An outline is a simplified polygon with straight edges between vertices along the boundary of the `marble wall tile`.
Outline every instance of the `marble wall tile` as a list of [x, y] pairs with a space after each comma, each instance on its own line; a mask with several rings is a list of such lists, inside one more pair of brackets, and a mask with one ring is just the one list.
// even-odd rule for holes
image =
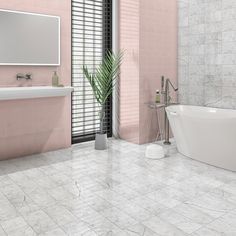
[[188, 84], [189, 74], [188, 70], [188, 66], [182, 66], [179, 68], [178, 75], [179, 73], [179, 78], [181, 78], [181, 80], [179, 80], [179, 84], [183, 85], [187, 85]]
[[178, 3], [178, 8], [180, 9], [188, 7], [188, 0], [179, 0]]
[[219, 54], [205, 54], [204, 58], [205, 60], [204, 65], [220, 65], [224, 63], [222, 61], [231, 60], [229, 59], [233, 60], [230, 58], [226, 58], [225, 55]]
[[179, 65], [179, 99], [181, 103], [195, 105], [205, 105], [226, 108], [236, 108], [236, 98], [234, 95], [236, 92], [236, 8], [236, 1], [232, 0], [201, 0], [179, 1], [179, 19], [189, 23], [184, 26], [179, 28], [179, 53], [178, 57]]
[[199, 14], [193, 14], [191, 15], [190, 13], [189, 18], [188, 22], [189, 20], [189, 26], [193, 25], [204, 24], [205, 22], [205, 17], [203, 13]]
[[222, 42], [222, 53], [225, 54], [236, 54], [236, 43], [234, 42]]
[[188, 102], [189, 105], [203, 106], [204, 104], [204, 100], [202, 96], [192, 95], [190, 97], [189, 95]]
[[190, 27], [188, 27], [188, 30], [190, 34], [196, 34], [196, 35], [200, 34], [204, 34], [205, 32], [206, 24], [196, 24], [198, 25], [194, 25]]
[[188, 36], [189, 40], [189, 45], [190, 47], [194, 47], [194, 46], [203, 44], [204, 46], [206, 38], [207, 37], [203, 34], [200, 34], [198, 35], [190, 35]]
[[188, 12], [188, 8], [184, 8], [183, 7], [179, 8], [179, 19], [178, 23], [179, 27], [187, 27], [189, 24]]
[[205, 3], [206, 8], [206, 12], [209, 12], [218, 11], [222, 9], [222, 0], [206, 0]]
[[224, 54], [220, 55], [222, 56], [221, 62], [222, 60], [222, 65], [236, 65], [236, 54]]
[[235, 87], [236, 85], [236, 66], [234, 65], [223, 65], [222, 68], [222, 78], [224, 86], [231, 86]]
[[216, 54], [221, 54], [222, 50], [222, 44], [221, 42], [217, 42], [215, 43], [211, 43], [205, 46], [205, 54], [207, 55], [211, 54], [218, 55]]
[[205, 61], [205, 59], [204, 55], [194, 55], [190, 54], [188, 58], [189, 60], [189, 64], [194, 65], [204, 65]]
[[222, 0], [222, 8], [225, 9], [236, 7], [236, 1], [234, 0]]
[[233, 19], [229, 20], [223, 20], [222, 23], [222, 30], [225, 31], [235, 31], [236, 29], [236, 27], [235, 20]]
[[201, 45], [197, 45], [194, 47], [189, 48], [188, 52], [190, 56], [191, 55], [204, 55], [205, 51], [205, 45], [199, 44]]
[[210, 14], [206, 14], [205, 21], [206, 19], [206, 23], [213, 22], [218, 22], [222, 20], [222, 11], [220, 10], [212, 10], [212, 8], [209, 9], [212, 11], [208, 12]]
[[208, 32], [204, 35], [206, 35], [205, 42], [206, 44], [210, 44], [219, 43], [222, 41], [222, 34], [221, 32], [209, 33]]
[[236, 40], [236, 31], [225, 31], [223, 32], [222, 33], [222, 41], [225, 42], [235, 42]]
[[179, 47], [179, 48], [178, 52], [179, 56], [188, 56], [189, 52], [189, 50], [188, 46], [183, 46]]
[[236, 8], [230, 8], [228, 9], [223, 9], [222, 14], [222, 19], [224, 20], [228, 20], [235, 19], [236, 17]]

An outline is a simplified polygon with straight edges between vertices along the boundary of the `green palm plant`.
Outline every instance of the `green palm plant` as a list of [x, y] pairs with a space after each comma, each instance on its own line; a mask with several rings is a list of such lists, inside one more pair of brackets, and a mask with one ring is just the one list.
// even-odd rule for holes
[[113, 88], [115, 86], [117, 77], [119, 76], [119, 70], [122, 60], [123, 54], [124, 53], [120, 52], [116, 54], [110, 51], [108, 51], [105, 56], [101, 63], [96, 70], [95, 73], [90, 73], [86, 65], [83, 65], [83, 71], [84, 75], [88, 80], [91, 86], [96, 100], [100, 105], [101, 108], [99, 113], [100, 123], [100, 133], [104, 135], [104, 127], [105, 109], [105, 105], [110, 95], [112, 94]]

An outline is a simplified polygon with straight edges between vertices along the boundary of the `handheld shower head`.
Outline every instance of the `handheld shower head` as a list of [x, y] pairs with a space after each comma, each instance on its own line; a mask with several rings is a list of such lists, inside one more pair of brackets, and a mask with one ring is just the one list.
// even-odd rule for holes
[[163, 91], [164, 90], [165, 80], [164, 76], [162, 76], [161, 79], [161, 90]]

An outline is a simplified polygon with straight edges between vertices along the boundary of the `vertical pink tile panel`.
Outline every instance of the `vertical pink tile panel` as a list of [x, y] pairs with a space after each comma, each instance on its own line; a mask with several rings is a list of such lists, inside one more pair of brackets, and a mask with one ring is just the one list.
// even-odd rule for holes
[[[140, 143], [147, 143], [155, 139], [157, 131], [157, 121], [155, 111], [149, 109], [145, 104], [149, 101], [155, 101], [155, 93], [157, 89], [161, 90], [161, 76], [163, 75], [171, 79], [173, 83], [177, 85], [177, 10], [177, 0], [148, 0], [150, 1], [140, 0], [140, 18], [141, 16], [140, 25], [140, 109], [140, 137], [139, 139]], [[162, 117], [163, 119], [163, 112]]]
[[120, 47], [124, 52], [124, 60], [121, 69], [121, 77], [119, 90], [120, 108], [120, 112], [119, 131], [120, 137], [127, 140], [135, 143], [139, 143], [139, 32], [139, 13], [140, 15], [139, 6], [139, 1], [133, 0], [120, 0]]
[[155, 93], [158, 88], [160, 91], [160, 79], [162, 75], [169, 77], [177, 85], [177, 4], [176, 0], [151, 0], [147, 1], [143, 0], [136, 1], [128, 0], [120, 0], [120, 47], [125, 50], [125, 62], [122, 67], [120, 94], [121, 98], [120, 109], [121, 137], [130, 141], [141, 144], [153, 141], [157, 133], [157, 120], [155, 111], [148, 108], [147, 103], [155, 100]]

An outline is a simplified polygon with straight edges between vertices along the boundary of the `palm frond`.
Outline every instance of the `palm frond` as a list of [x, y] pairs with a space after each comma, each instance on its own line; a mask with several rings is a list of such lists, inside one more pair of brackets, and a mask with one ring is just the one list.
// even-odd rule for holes
[[123, 55], [122, 51], [116, 54], [112, 52], [108, 51], [106, 55], [101, 64], [97, 68], [95, 73], [89, 73], [88, 69], [84, 64], [83, 69], [84, 76], [88, 79], [88, 80], [92, 88], [95, 97], [97, 101], [100, 105], [104, 105], [109, 97], [112, 93], [113, 88], [115, 85], [116, 80], [119, 75], [119, 69], [122, 61]]

